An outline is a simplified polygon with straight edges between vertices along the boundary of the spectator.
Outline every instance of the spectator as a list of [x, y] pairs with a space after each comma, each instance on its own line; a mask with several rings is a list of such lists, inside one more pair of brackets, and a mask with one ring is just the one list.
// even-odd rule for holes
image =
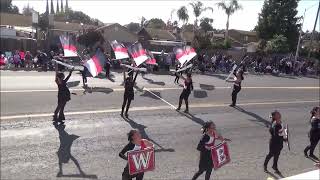
[[20, 66], [22, 67], [25, 67], [25, 53], [22, 49], [19, 53], [20, 57], [20, 64], [21, 62]]
[[0, 68], [2, 69], [6, 66], [7, 62], [7, 59], [4, 54], [1, 54], [0, 59]]
[[15, 68], [18, 68], [21, 63], [21, 59], [19, 53], [18, 49], [17, 51], [16, 49], [14, 56], [13, 57], [13, 61]]
[[32, 65], [33, 61], [32, 63], [33, 58], [32, 53], [31, 55], [30, 51], [26, 51], [25, 60], [25, 66], [26, 68], [31, 69], [32, 67]]

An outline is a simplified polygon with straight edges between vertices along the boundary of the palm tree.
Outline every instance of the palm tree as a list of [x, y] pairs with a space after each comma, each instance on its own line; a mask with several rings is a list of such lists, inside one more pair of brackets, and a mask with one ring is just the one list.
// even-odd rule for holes
[[184, 25], [188, 22], [189, 18], [188, 11], [186, 7], [184, 6], [180, 7], [177, 11], [177, 15], [179, 20], [182, 21]]
[[223, 1], [219, 3], [217, 3], [218, 8], [222, 8], [225, 12], [225, 13], [227, 16], [226, 30], [225, 35], [225, 40], [228, 41], [228, 37], [229, 23], [229, 18], [233, 13], [234, 15], [235, 11], [242, 9], [242, 7], [238, 2], [237, 0], [231, 0], [231, 2], [227, 4]]
[[197, 22], [198, 24], [198, 19], [201, 14], [205, 11], [210, 10], [212, 12], [213, 12], [213, 8], [209, 7], [204, 7], [203, 3], [199, 1], [196, 2], [190, 3], [189, 2], [190, 7], [191, 5], [193, 9], [193, 12], [195, 16], [196, 19], [195, 20], [194, 26], [196, 27], [198, 26]]

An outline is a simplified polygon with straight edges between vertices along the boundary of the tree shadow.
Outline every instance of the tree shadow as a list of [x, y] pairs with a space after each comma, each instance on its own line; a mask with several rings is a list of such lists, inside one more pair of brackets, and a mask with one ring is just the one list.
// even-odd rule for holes
[[148, 83], [157, 85], [162, 86], [166, 85], [165, 84], [165, 82], [157, 81], [155, 81], [151, 79], [147, 78], [144, 76], [141, 77], [146, 80], [147, 80]]
[[[58, 157], [59, 171], [57, 174], [57, 177], [71, 177], [86, 178], [97, 179], [97, 176], [95, 175], [91, 175], [85, 174], [81, 168], [79, 163], [75, 157], [71, 154], [71, 149], [73, 142], [74, 141], [78, 138], [81, 137], [73, 134], [69, 135], [65, 130], [66, 125], [62, 124], [54, 124], [55, 129], [58, 131], [59, 135], [60, 145], [57, 154]], [[78, 168], [79, 174], [71, 174], [67, 175], [63, 174], [63, 170], [62, 165], [68, 163], [70, 159], [73, 161], [77, 168]]]
[[194, 122], [202, 126], [205, 124], [205, 121], [200, 118], [197, 117], [189, 113], [186, 113], [178, 111], [179, 113], [180, 114], [188, 118]]
[[175, 150], [171, 148], [165, 148], [156, 142], [148, 136], [148, 133], [147, 135], [145, 128], [146, 130], [147, 126], [140, 124], [139, 124], [131, 119], [129, 118], [123, 118], [131, 127], [131, 128], [139, 130], [139, 131], [141, 134], [142, 138], [146, 139], [150, 141], [154, 144], [159, 147], [159, 149], [155, 149], [155, 152], [175, 152]]
[[113, 89], [109, 88], [101, 87], [84, 87], [83, 86], [84, 90], [83, 94], [96, 92], [100, 92], [103, 93], [108, 94], [113, 92]]
[[238, 111], [248, 115], [256, 119], [248, 119], [248, 120], [256, 123], [260, 125], [262, 124], [260, 123], [262, 123], [264, 127], [269, 128], [271, 126], [271, 122], [254, 113], [247, 111], [244, 109], [238, 106], [235, 106], [234, 109], [238, 110]]
[[67, 88], [68, 86], [69, 88], [78, 86], [80, 83], [80, 81], [72, 81], [65, 83], [67, 84]]
[[202, 90], [194, 90], [194, 92], [193, 93], [195, 98], [204, 98], [208, 97], [207, 92]]
[[215, 86], [214, 85], [200, 84], [200, 88], [203, 90], [211, 91], [215, 89]]
[[[144, 93], [139, 96], [146, 97], [148, 97], [156, 100], [160, 100], [158, 97], [162, 98], [161, 97], [161, 93], [156, 91], [150, 91], [153, 93], [148, 92], [149, 91], [144, 91]], [[154, 93], [155, 95], [151, 94]], [[156, 94], [158, 96], [155, 96]]]

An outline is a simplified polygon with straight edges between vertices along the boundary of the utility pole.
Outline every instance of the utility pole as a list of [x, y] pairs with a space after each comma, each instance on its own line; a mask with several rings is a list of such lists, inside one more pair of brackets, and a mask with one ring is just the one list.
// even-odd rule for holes
[[297, 46], [296, 50], [295, 59], [293, 60], [297, 61], [297, 60], [299, 53], [300, 46], [302, 33], [302, 29], [304, 22], [305, 17], [306, 9], [305, 9], [303, 17], [303, 19], [300, 29], [299, 37]]
[[317, 14], [314, 25], [311, 37], [309, 50], [308, 54], [308, 58], [310, 58], [311, 52], [313, 46], [312, 45], [314, 37], [315, 30], [319, 15], [320, 7], [320, 0], [319, 2]]

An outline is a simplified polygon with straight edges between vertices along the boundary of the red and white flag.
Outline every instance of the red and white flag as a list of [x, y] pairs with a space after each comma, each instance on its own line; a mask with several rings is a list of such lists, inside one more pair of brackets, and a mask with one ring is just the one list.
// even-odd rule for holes
[[151, 51], [146, 50], [148, 58], [146, 62], [146, 64], [153, 65], [158, 65], [155, 58], [154, 57]]
[[148, 58], [146, 51], [142, 46], [140, 43], [136, 43], [132, 45], [128, 50], [133, 59], [134, 59], [136, 66], [138, 66], [145, 62]]
[[211, 149], [211, 155], [213, 163], [213, 167], [215, 170], [223, 166], [231, 161], [231, 160], [228, 147], [226, 142], [222, 142], [224, 143], [219, 144]]
[[188, 46], [183, 46], [185, 47], [178, 47], [174, 48], [174, 52], [176, 56], [176, 58], [180, 63], [182, 65], [186, 64], [188, 62], [194, 57], [197, 55], [195, 51], [192, 47]]
[[123, 44], [118, 42], [115, 40], [111, 42], [110, 43], [110, 44], [115, 54], [116, 59], [124, 59], [129, 58], [128, 51], [128, 50]]
[[128, 158], [129, 174], [132, 175], [139, 173], [150, 171], [153, 171], [155, 168], [155, 155], [154, 148], [146, 148], [146, 149], [135, 151], [129, 151], [127, 155]]
[[60, 38], [60, 41], [64, 51], [64, 57], [74, 57], [78, 56], [77, 53], [77, 49], [74, 42], [71, 37], [64, 35], [62, 35], [58, 38]]
[[83, 64], [85, 65], [83, 66], [87, 67], [88, 71], [90, 72], [93, 77], [97, 76], [103, 69], [104, 64], [105, 66], [106, 59], [103, 53], [99, 50], [97, 50], [96, 54], [93, 56]]

